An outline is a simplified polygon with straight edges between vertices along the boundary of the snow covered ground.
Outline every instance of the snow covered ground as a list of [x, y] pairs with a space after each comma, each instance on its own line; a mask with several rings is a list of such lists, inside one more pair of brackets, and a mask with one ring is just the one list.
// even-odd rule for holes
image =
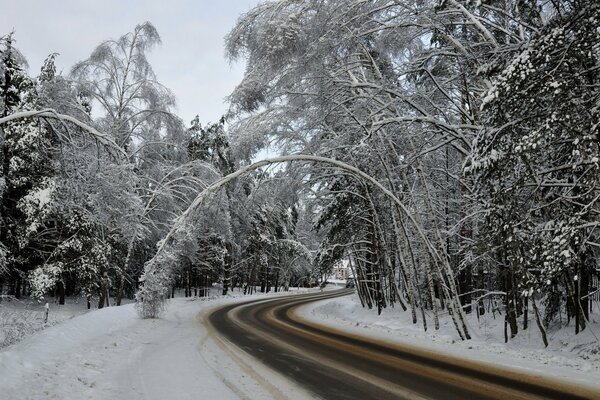
[[[212, 335], [204, 320], [212, 308], [231, 303], [268, 297], [264, 295], [242, 296], [236, 293], [232, 297], [178, 298], [171, 300], [163, 317], [156, 320], [139, 320], [132, 304], [83, 313], [81, 305], [72, 304], [59, 311], [54, 307], [55, 318], [67, 317], [71, 313], [79, 315], [66, 319], [0, 351], [0, 393], [3, 399], [179, 399], [213, 398], [221, 400], [236, 399], [311, 399], [310, 394], [263, 366], [216, 335]], [[299, 309], [298, 313], [307, 319], [360, 334], [413, 345], [473, 359], [524, 370], [530, 373], [554, 376], [600, 388], [600, 356], [593, 332], [600, 330], [597, 322], [590, 329], [575, 337], [565, 329], [551, 335], [550, 349], [544, 349], [535, 326], [519, 334], [516, 340], [503, 344], [502, 317], [480, 319], [471, 318], [470, 325], [474, 340], [458, 341], [451, 322], [447, 316], [442, 316], [440, 331], [429, 329], [425, 334], [420, 324], [412, 325], [409, 312], [387, 308], [380, 317], [372, 310], [363, 309], [355, 295], [317, 302]]]
[[209, 334], [203, 318], [211, 308], [227, 303], [254, 299], [261, 295], [240, 297], [235, 295], [222, 298], [178, 298], [171, 300], [164, 317], [156, 320], [142, 320], [137, 317], [133, 304], [97, 310], [63, 321], [0, 351], [0, 393], [4, 399], [179, 399], [211, 398], [220, 400], [235, 399], [306, 399], [311, 397], [298, 387], [259, 365], [223, 342], [218, 343]]
[[561, 378], [600, 389], [600, 323], [598, 314], [594, 314], [595, 321], [584, 331], [578, 335], [574, 335], [573, 326], [549, 333], [550, 348], [545, 349], [534, 321], [530, 322], [530, 327], [508, 343], [504, 343], [502, 316], [487, 314], [478, 321], [475, 315], [468, 314], [469, 324], [473, 339], [468, 341], [459, 340], [449, 315], [440, 315], [440, 328], [437, 332], [433, 327], [432, 320], [428, 319], [429, 329], [424, 333], [422, 323], [412, 324], [410, 311], [404, 312], [400, 307], [384, 309], [380, 316], [373, 310], [363, 309], [356, 294], [312, 303], [297, 310], [297, 314], [306, 319], [331, 327], [338, 328], [361, 335], [378, 338], [393, 342], [412, 345], [462, 357], [501, 365], [535, 374]]
[[[2, 300], [0, 303], [0, 349], [7, 346], [15, 343], [30, 335], [74, 317], [88, 312], [86, 300], [80, 297], [68, 297], [64, 305], [55, 304], [50, 298], [48, 301], [48, 316], [46, 321], [46, 302], [36, 300], [31, 298], [17, 299], [12, 296], [2, 296]], [[128, 303], [132, 300], [123, 299], [123, 303]], [[92, 309], [96, 309], [96, 304], [91, 304]]]

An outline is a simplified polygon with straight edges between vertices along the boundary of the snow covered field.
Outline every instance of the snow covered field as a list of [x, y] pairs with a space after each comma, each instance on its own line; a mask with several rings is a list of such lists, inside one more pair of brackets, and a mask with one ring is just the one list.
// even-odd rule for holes
[[228, 303], [260, 298], [261, 294], [241, 297], [233, 295], [222, 298], [178, 298], [170, 300], [164, 317], [154, 320], [143, 320], [138, 317], [132, 304], [93, 311], [64, 321], [46, 329], [0, 351], [0, 391], [3, 399], [184, 399], [210, 398], [222, 400], [235, 399], [278, 399], [283, 398], [302, 399], [311, 397], [299, 388], [228, 347], [226, 343], [215, 343], [202, 319], [211, 308]]
[[469, 323], [473, 339], [468, 341], [462, 341], [458, 338], [451, 320], [448, 315], [440, 315], [440, 330], [436, 331], [431, 325], [425, 333], [421, 323], [412, 324], [410, 311], [404, 312], [400, 307], [384, 309], [379, 317], [376, 310], [363, 309], [356, 294], [312, 303], [297, 310], [297, 314], [306, 319], [328, 326], [370, 337], [374, 337], [397, 343], [409, 344], [475, 360], [483, 361], [533, 373], [566, 379], [600, 389], [600, 340], [600, 324], [598, 313], [592, 316], [597, 319], [584, 331], [575, 336], [571, 326], [549, 334], [549, 348], [545, 350], [534, 322], [526, 331], [521, 331], [517, 337], [505, 345], [503, 334], [503, 316], [487, 314], [478, 321], [475, 315], [469, 314]]

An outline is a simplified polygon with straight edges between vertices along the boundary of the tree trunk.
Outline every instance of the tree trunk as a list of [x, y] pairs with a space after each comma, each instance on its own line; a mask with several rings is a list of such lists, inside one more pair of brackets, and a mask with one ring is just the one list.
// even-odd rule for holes
[[528, 297], [525, 297], [523, 300], [523, 330], [529, 329], [528, 328]]
[[17, 275], [15, 282], [14, 291], [14, 295], [16, 299], [20, 299], [21, 297], [21, 286], [22, 282], [21, 277]]
[[65, 303], [65, 288], [64, 283], [62, 279], [61, 279], [57, 281], [57, 287], [56, 285], [57, 294], [59, 305], [64, 305]]
[[189, 263], [186, 276], [186, 280], [185, 297], [191, 297], [192, 287], [191, 289], [192, 281], [192, 269], [191, 263]]
[[532, 303], [536, 320], [536, 322], [542, 336], [543, 344], [544, 342], [545, 347], [548, 347], [548, 342], [545, 329], [543, 325], [539, 315], [539, 311], [536, 304], [535, 299], [536, 298], [532, 297]]
[[99, 296], [98, 305], [98, 309], [102, 309], [104, 307], [105, 301], [105, 291], [103, 288], [103, 283], [102, 283], [100, 288], [99, 289]]
[[580, 269], [580, 280], [579, 278], [580, 290], [579, 296], [580, 306], [584, 317], [586, 321], [589, 321], [590, 307], [591, 303], [589, 297], [592, 272], [595, 268], [595, 259], [592, 250], [587, 250], [583, 259], [582, 265]]
[[436, 286], [438, 295], [440, 302], [440, 308], [441, 310], [445, 310], [446, 307], [445, 302], [445, 298], [443, 295], [442, 286], [443, 284], [441, 279], [438, 279], [436, 282]]
[[429, 263], [429, 268], [427, 268], [427, 280], [429, 292], [429, 297], [431, 302], [434, 320], [434, 328], [439, 331], [439, 325], [438, 306], [435, 297], [435, 291], [433, 273], [433, 268], [431, 267], [431, 263], [436, 261], [430, 260]]
[[225, 244], [226, 254], [224, 258], [223, 282], [222, 294], [223, 296], [227, 295], [229, 289], [231, 277], [232, 261], [233, 251], [231, 242], [226, 242]]
[[[483, 290], [485, 288], [485, 284], [484, 271], [483, 267], [479, 267], [478, 269], [479, 285], [479, 289]], [[485, 308], [484, 303], [482, 298], [480, 298], [478, 302], [478, 312], [481, 317], [485, 314]]]
[[473, 287], [472, 282], [472, 275], [471, 268], [470, 264], [468, 264], [461, 269], [460, 270], [459, 277], [460, 299], [461, 306], [463, 306], [464, 311], [468, 314], [472, 312], [471, 299], [471, 292]]
[[116, 299], [116, 305], [119, 306], [121, 305], [123, 294], [124, 296], [124, 289], [125, 285], [126, 277], [129, 273], [131, 260], [133, 256], [134, 246], [134, 242], [132, 238], [128, 245], [127, 253], [124, 264], [122, 273], [119, 278], [119, 283], [117, 288]]
[[265, 266], [263, 266], [261, 270], [261, 287], [260, 291], [261, 293], [265, 293], [266, 291], [267, 271], [267, 267]]
[[264, 278], [265, 279], [264, 284], [265, 288], [264, 293], [268, 293], [270, 289], [270, 267], [268, 267], [266, 271], [267, 271]]
[[511, 271], [506, 267], [502, 267], [500, 274], [502, 278], [503, 285], [503, 289], [505, 293], [504, 297], [505, 313], [505, 317], [507, 322], [510, 327], [510, 338], [514, 338], [518, 332], [517, 320], [516, 311], [516, 306], [514, 303], [515, 296], [514, 295], [513, 281], [511, 275]]
[[585, 319], [581, 316], [582, 313], [579, 298], [579, 278], [577, 275], [579, 268], [576, 271], [577, 280], [573, 280], [576, 278], [571, 278], [568, 270], [565, 270], [564, 276], [566, 285], [565, 285], [567, 293], [567, 301], [570, 306], [572, 314], [575, 318], [575, 333], [578, 334], [580, 330], [584, 330], [586, 326]]

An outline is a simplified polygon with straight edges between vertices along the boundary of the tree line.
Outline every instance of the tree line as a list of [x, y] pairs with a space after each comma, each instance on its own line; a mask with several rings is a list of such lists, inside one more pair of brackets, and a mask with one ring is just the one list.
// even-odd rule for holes
[[598, 291], [598, 159], [600, 6], [595, 1], [575, 0], [406, 0], [382, 1], [328, 0], [267, 1], [242, 16], [225, 41], [228, 57], [247, 61], [246, 75], [230, 97], [235, 122], [230, 130], [233, 139], [253, 149], [268, 141], [287, 153], [319, 155], [346, 162], [376, 178], [410, 210], [409, 214], [366, 181], [319, 165], [304, 165], [305, 180], [310, 187], [309, 198], [319, 212], [315, 224], [323, 234], [315, 259], [317, 267], [326, 269], [343, 257], [349, 258], [357, 280], [357, 290], [364, 305], [379, 310], [396, 304], [412, 313], [413, 322], [438, 329], [441, 310], [449, 312], [462, 339], [471, 337], [464, 314], [498, 311], [505, 316], [505, 339], [513, 338], [533, 320], [547, 344], [546, 331], [571, 322], [576, 333], [585, 328]]
[[[234, 169], [236, 161], [225, 132], [225, 118], [203, 126], [197, 117], [187, 125], [173, 111], [174, 95], [157, 80], [146, 55], [161, 41], [158, 33], [151, 23], [143, 23], [118, 39], [103, 42], [84, 60], [73, 66], [68, 75], [57, 74], [54, 53], [46, 59], [38, 76], [28, 75], [26, 60], [16, 46], [16, 35], [8, 34], [0, 39], [0, 109], [1, 157], [0, 294], [15, 296], [55, 296], [57, 303], [64, 304], [66, 296], [80, 295], [100, 308], [133, 297], [139, 287], [144, 265], [156, 253], [156, 245], [200, 190]], [[271, 182], [271, 174], [266, 171], [244, 177], [214, 199], [188, 225], [182, 243], [170, 261], [178, 269], [169, 279], [167, 296], [180, 287], [186, 296], [205, 295], [214, 282], [221, 282], [223, 294], [238, 286], [250, 294], [257, 286], [264, 292], [305, 282], [310, 276], [307, 261], [290, 264], [291, 258], [299, 256], [298, 234], [302, 228], [292, 192], [274, 197], [283, 187]]]
[[[438, 329], [442, 312], [450, 314], [460, 338], [471, 338], [466, 314], [502, 313], [507, 341], [534, 322], [547, 345], [547, 331], [571, 323], [576, 333], [586, 328], [598, 298], [598, 214], [600, 5], [590, 0], [284, 0], [264, 2], [240, 17], [224, 41], [228, 58], [247, 62], [245, 76], [228, 98], [230, 110], [220, 122], [202, 127], [197, 119], [187, 127], [172, 113], [173, 95], [156, 80], [145, 55], [160, 39], [151, 24], [143, 24], [118, 40], [103, 43], [65, 77], [56, 74], [51, 55], [37, 78], [28, 78], [9, 35], [2, 40], [2, 117], [29, 110], [52, 110], [52, 114], [4, 122], [2, 206], [3, 284], [12, 292], [79, 291], [102, 302], [113, 292], [118, 296], [137, 294], [143, 316], [155, 316], [175, 284], [191, 295], [193, 289], [220, 280], [225, 290], [238, 285], [248, 292], [301, 283], [325, 275], [342, 259], [349, 259], [362, 305], [379, 311], [394, 305], [411, 313], [413, 322]], [[265, 169], [271, 162], [251, 164], [266, 147], [276, 148], [285, 164]], [[72, 116], [94, 130], [52, 116]]]

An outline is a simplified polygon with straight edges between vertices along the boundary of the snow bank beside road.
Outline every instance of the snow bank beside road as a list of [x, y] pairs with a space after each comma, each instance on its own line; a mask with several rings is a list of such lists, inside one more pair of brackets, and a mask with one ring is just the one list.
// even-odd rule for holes
[[61, 355], [65, 358], [70, 357], [69, 353], [75, 349], [83, 351], [82, 345], [89, 342], [90, 344], [101, 337], [109, 336], [115, 332], [129, 327], [135, 323], [136, 315], [132, 304], [119, 307], [110, 307], [85, 314], [51, 327], [14, 345], [7, 348], [0, 353], [0, 389], [20, 382], [26, 375], [37, 374], [40, 367], [46, 361], [56, 355]]
[[29, 336], [49, 327], [57, 324], [74, 317], [89, 312], [86, 306], [85, 298], [67, 298], [66, 304], [62, 305], [58, 305], [49, 300], [48, 316], [46, 321], [46, 312], [45, 301], [39, 301], [29, 298], [21, 299], [17, 299], [13, 296], [0, 295], [0, 349], [20, 341]]
[[593, 333], [600, 331], [598, 322], [576, 336], [566, 330], [559, 331], [548, 338], [551, 342], [549, 349], [544, 349], [536, 327], [532, 325], [507, 344], [503, 343], [503, 317], [496, 315], [495, 320], [490, 314], [478, 321], [475, 315], [468, 314], [469, 323], [473, 339], [468, 341], [457, 340], [457, 336], [452, 322], [448, 315], [440, 315], [440, 329], [436, 331], [428, 315], [428, 332], [423, 331], [422, 323], [412, 324], [410, 311], [403, 312], [400, 307], [384, 309], [380, 316], [373, 310], [363, 309], [356, 295], [324, 300], [306, 305], [296, 310], [297, 315], [307, 320], [360, 335], [423, 348], [473, 360], [492, 363], [533, 374], [565, 379], [600, 389], [600, 346]]
[[[142, 320], [136, 314], [133, 305], [106, 308], [81, 315], [44, 330], [0, 351], [0, 393], [3, 399], [59, 399], [63, 400], [98, 399], [157, 399], [185, 399], [212, 398], [222, 400], [247, 399], [281, 399], [283, 393], [292, 393], [291, 398], [303, 399], [310, 398], [300, 389], [271, 372], [253, 364], [251, 370], [239, 361], [240, 356], [216, 343], [201, 319], [212, 307], [264, 297], [260, 296], [227, 297], [205, 301], [198, 298], [178, 298], [170, 300], [164, 317], [154, 320]], [[247, 363], [257, 363], [250, 359]]]

